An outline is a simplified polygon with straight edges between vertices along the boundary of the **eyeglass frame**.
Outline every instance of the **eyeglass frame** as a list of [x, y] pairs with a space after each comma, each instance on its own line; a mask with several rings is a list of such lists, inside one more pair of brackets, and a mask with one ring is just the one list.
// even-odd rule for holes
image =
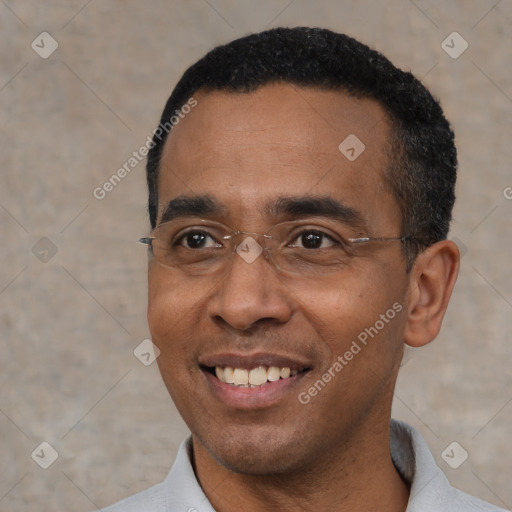
[[[281, 241], [279, 238], [271, 236], [267, 233], [259, 233], [240, 230], [234, 230], [228, 226], [222, 223], [205, 219], [197, 219], [198, 226], [203, 223], [213, 224], [231, 233], [222, 237], [222, 240], [230, 240], [238, 236], [243, 235], [258, 237], [262, 237], [265, 239], [271, 239]], [[343, 238], [344, 242], [356, 245], [374, 242], [386, 242], [399, 241], [403, 244], [412, 240], [412, 236], [402, 235], [394, 237], [355, 237]], [[158, 237], [152, 236], [139, 238], [138, 242], [148, 246], [148, 250], [153, 251], [152, 240], [158, 240]], [[278, 265], [270, 254], [270, 259], [274, 267], [279, 271], [287, 273], [292, 273], [292, 272], [284, 270]], [[269, 233], [279, 225], [301, 221], [291, 221], [284, 221], [271, 226]], [[166, 223], [173, 221], [166, 221], [154, 227], [153, 232]], [[265, 247], [261, 248], [270, 253], [271, 248]], [[235, 254], [237, 246], [233, 245], [232, 252]]]

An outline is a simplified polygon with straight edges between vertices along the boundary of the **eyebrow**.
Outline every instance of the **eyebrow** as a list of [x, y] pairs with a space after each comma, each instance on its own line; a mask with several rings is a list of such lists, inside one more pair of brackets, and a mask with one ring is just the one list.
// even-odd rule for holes
[[301, 197], [288, 197], [280, 198], [272, 202], [267, 206], [267, 210], [270, 215], [277, 217], [291, 217], [292, 219], [311, 216], [316, 217], [324, 217], [333, 219], [357, 227], [362, 227], [366, 225], [366, 220], [362, 213], [338, 200], [332, 198], [328, 196], [305, 196]]
[[[340, 201], [327, 196], [303, 196], [299, 197], [283, 197], [273, 200], [265, 206], [264, 211], [268, 216], [285, 220], [292, 220], [307, 217], [324, 217], [333, 219], [355, 227], [362, 227], [366, 225], [366, 220], [362, 213]], [[169, 201], [164, 210], [160, 223], [166, 222], [188, 216], [199, 217], [218, 216], [226, 213], [228, 209], [211, 196], [205, 195], [201, 196], [179, 196]]]
[[218, 215], [224, 212], [225, 208], [213, 198], [209, 196], [179, 196], [169, 201], [164, 210], [160, 223], [167, 222], [181, 217], [192, 216], [202, 217], [209, 216]]

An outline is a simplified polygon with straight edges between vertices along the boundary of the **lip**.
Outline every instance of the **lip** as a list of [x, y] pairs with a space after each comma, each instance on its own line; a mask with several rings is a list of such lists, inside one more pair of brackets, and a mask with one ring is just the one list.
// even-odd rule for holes
[[301, 372], [292, 377], [274, 382], [268, 382], [261, 386], [250, 388], [237, 387], [221, 382], [218, 378], [207, 371], [208, 370], [202, 370], [208, 386], [215, 397], [222, 403], [229, 408], [247, 411], [251, 410], [264, 409], [274, 406], [285, 399], [291, 394], [294, 388], [298, 387], [299, 383], [308, 372]]
[[[217, 400], [229, 408], [246, 411], [270, 408], [278, 404], [291, 396], [296, 400], [293, 390], [299, 386], [302, 380], [312, 369], [312, 364], [300, 358], [274, 354], [262, 353], [257, 353], [249, 355], [231, 354], [226, 353], [203, 357], [200, 361], [200, 368], [205, 378], [208, 388]], [[237, 387], [222, 382], [207, 369], [215, 366], [241, 368], [249, 370], [258, 366], [265, 366], [288, 367], [292, 370], [298, 370], [297, 374], [286, 379], [282, 379], [252, 388]]]

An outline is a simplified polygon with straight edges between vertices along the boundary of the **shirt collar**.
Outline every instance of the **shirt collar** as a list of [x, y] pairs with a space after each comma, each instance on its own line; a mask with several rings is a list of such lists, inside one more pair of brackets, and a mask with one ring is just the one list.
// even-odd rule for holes
[[[447, 479], [438, 467], [427, 445], [421, 436], [414, 428], [400, 421], [391, 420], [390, 439], [391, 456], [395, 466], [404, 479], [410, 486], [410, 496], [406, 512], [417, 512], [427, 510], [442, 510], [449, 502], [450, 486]], [[190, 437], [180, 445], [175, 462], [164, 483], [167, 503], [167, 510], [183, 510], [189, 512], [215, 512], [196, 479], [192, 464], [192, 443]]]
[[390, 447], [392, 459], [401, 476], [410, 484], [410, 495], [406, 512], [417, 512], [429, 510], [446, 510], [451, 509], [449, 505], [453, 499], [451, 491], [452, 489], [446, 477], [437, 465], [426, 443], [420, 434], [412, 427], [402, 422], [395, 420], [391, 420], [390, 439]]

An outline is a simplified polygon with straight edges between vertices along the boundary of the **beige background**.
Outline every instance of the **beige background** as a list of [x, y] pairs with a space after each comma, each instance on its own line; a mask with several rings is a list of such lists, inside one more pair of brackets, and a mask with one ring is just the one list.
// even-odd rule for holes
[[[92, 511], [162, 480], [172, 463], [176, 448], [187, 432], [164, 389], [155, 364], [145, 368], [132, 352], [149, 335], [146, 323], [146, 254], [136, 240], [147, 231], [144, 162], [140, 164], [101, 201], [92, 195], [144, 142], [156, 125], [165, 100], [185, 68], [213, 46], [251, 32], [274, 26], [319, 25], [348, 33], [379, 49], [399, 66], [413, 71], [439, 96], [456, 133], [460, 156], [458, 199], [452, 233], [466, 248], [459, 281], [440, 337], [428, 347], [407, 354], [396, 392], [394, 414], [420, 429], [452, 484], [503, 507], [512, 508], [512, 452], [510, 440], [512, 417], [512, 281], [510, 271], [512, 240], [512, 185], [512, 0], [321, 1], [135, 0], [50, 1], [6, 0], [0, 2], [0, 109], [2, 113], [0, 164], [0, 342], [0, 511]], [[48, 441], [60, 455], [54, 464], [44, 471], [30, 456], [41, 441]], [[452, 31], [458, 31], [470, 46], [457, 60], [450, 57], [440, 45]], [[458, 469], [451, 469], [440, 454], [454, 440], [470, 454]], [[30, 46], [46, 30], [60, 45], [51, 56], [44, 60]]]

